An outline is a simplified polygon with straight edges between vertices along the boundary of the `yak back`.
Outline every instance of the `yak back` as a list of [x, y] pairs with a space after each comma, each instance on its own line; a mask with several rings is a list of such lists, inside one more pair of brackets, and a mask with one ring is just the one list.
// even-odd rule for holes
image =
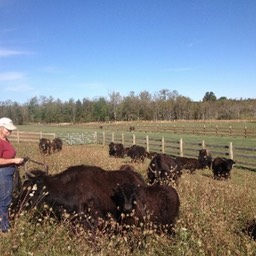
[[216, 179], [226, 178], [230, 178], [230, 173], [232, 168], [235, 163], [236, 162], [232, 159], [228, 159], [223, 157], [217, 157], [213, 160], [212, 165], [212, 169], [215, 180]]
[[109, 147], [109, 156], [119, 157], [123, 158], [125, 155], [125, 149], [123, 144], [122, 143], [118, 143], [110, 142]]
[[144, 180], [140, 176], [136, 171], [130, 170], [127, 166], [125, 170], [118, 170], [108, 171], [96, 166], [81, 165], [77, 166], [73, 166], [58, 174], [54, 175], [50, 175], [42, 174], [35, 177], [30, 177], [29, 180], [30, 181], [29, 186], [32, 186], [31, 182], [38, 187], [36, 188], [34, 202], [38, 202], [38, 198], [42, 195], [43, 191], [48, 192], [40, 202], [45, 202], [51, 206], [62, 207], [66, 209], [68, 213], [77, 212], [87, 212], [91, 210], [92, 215], [103, 217], [107, 215], [107, 213], [115, 213], [115, 207], [111, 199], [111, 196], [115, 187], [119, 184], [128, 183], [141, 184], [145, 184]]
[[138, 162], [144, 162], [144, 160], [147, 155], [146, 149], [142, 146], [136, 145], [132, 145], [130, 148], [126, 149], [127, 153], [127, 157], [128, 156], [133, 160], [131, 161]]

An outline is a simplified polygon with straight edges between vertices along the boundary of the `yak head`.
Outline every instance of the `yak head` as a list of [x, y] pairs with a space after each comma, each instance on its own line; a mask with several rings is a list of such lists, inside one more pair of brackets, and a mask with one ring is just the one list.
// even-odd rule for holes
[[121, 185], [118, 185], [114, 190], [114, 194], [113, 199], [120, 213], [124, 213], [127, 214], [132, 212], [136, 207], [137, 201], [136, 203], [138, 193], [140, 186], [141, 185], [137, 185], [129, 183], [125, 183]]

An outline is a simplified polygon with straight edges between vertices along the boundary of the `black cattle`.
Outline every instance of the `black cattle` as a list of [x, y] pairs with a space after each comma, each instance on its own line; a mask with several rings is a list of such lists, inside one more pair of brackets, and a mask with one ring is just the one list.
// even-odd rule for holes
[[59, 138], [54, 138], [51, 143], [52, 152], [54, 152], [52, 153], [58, 152], [62, 150], [63, 144], [62, 140]]
[[214, 159], [212, 163], [212, 167], [213, 175], [214, 179], [222, 179], [222, 178], [226, 179], [231, 178], [231, 170], [233, 166], [235, 163], [235, 161], [231, 159], [229, 159], [222, 157], [218, 157]]
[[189, 170], [191, 174], [195, 172], [195, 170], [204, 169], [206, 166], [199, 160], [195, 158], [183, 157], [176, 156], [175, 158], [180, 166], [182, 170]]
[[254, 219], [250, 221], [246, 224], [246, 226], [243, 230], [243, 232], [250, 236], [252, 239], [256, 240], [256, 219]]
[[151, 186], [143, 186], [131, 184], [124, 184], [117, 187], [115, 191], [113, 199], [117, 207], [118, 211], [118, 219], [121, 224], [141, 226], [142, 222], [146, 228], [152, 227], [152, 224], [156, 225], [158, 228], [171, 232], [179, 213], [180, 202], [179, 197], [177, 191], [173, 187], [165, 185], [161, 185], [155, 184]]
[[212, 163], [212, 156], [209, 150], [207, 149], [203, 149], [199, 150], [198, 160], [204, 165], [202, 166], [209, 167], [207, 168], [211, 169]]
[[40, 153], [44, 154], [48, 154], [48, 156], [51, 152], [51, 142], [50, 140], [45, 138], [41, 138], [39, 141], [39, 147]]
[[177, 184], [180, 177], [182, 173], [181, 168], [178, 163], [176, 159], [166, 154], [157, 153], [151, 161], [148, 167], [147, 171], [147, 175], [149, 183], [152, 184], [155, 182], [159, 182], [167, 180], [168, 181], [173, 181]]
[[137, 145], [132, 145], [131, 147], [126, 149], [126, 154], [131, 158], [133, 162], [144, 162], [145, 158], [147, 157], [147, 153], [145, 148], [141, 146]]
[[117, 143], [111, 142], [109, 145], [109, 156], [119, 157], [123, 158], [125, 155], [125, 149], [123, 144], [121, 143]]
[[135, 131], [135, 127], [134, 126], [130, 126], [129, 129], [130, 133], [132, 131]]
[[191, 174], [192, 173], [193, 173], [197, 170], [203, 169], [207, 167], [210, 169], [211, 168], [212, 158], [208, 150], [204, 149], [200, 150], [199, 149], [199, 153], [198, 158], [185, 157], [177, 156], [171, 156], [174, 157], [176, 159], [182, 170], [189, 170]]
[[113, 189], [119, 184], [128, 183], [137, 184], [146, 184], [141, 175], [128, 166], [121, 167], [121, 170], [106, 171], [99, 167], [93, 166], [80, 165], [78, 166], [73, 166], [58, 174], [54, 175], [48, 175], [45, 171], [36, 170], [27, 172], [27, 178], [23, 185], [23, 190], [19, 199], [20, 205], [18, 208], [26, 207], [30, 208], [36, 206], [38, 209], [45, 203], [51, 207], [55, 215], [61, 220], [64, 211], [69, 214], [83, 214], [86, 226], [96, 225], [98, 217], [106, 219], [109, 215], [116, 216], [116, 207], [111, 198], [113, 195]]

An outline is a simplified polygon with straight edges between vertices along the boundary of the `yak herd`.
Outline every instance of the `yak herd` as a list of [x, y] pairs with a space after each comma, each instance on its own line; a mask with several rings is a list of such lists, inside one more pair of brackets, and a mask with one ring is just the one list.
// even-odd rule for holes
[[[147, 158], [151, 159], [147, 169], [147, 179], [137, 172], [133, 166], [129, 164], [124, 165], [116, 170], [105, 170], [98, 166], [86, 165], [79, 165], [71, 166], [60, 173], [53, 175], [49, 174], [47, 165], [43, 170], [39, 169], [27, 170], [25, 165], [26, 180], [23, 183], [21, 191], [15, 201], [13, 209], [14, 213], [20, 212], [21, 209], [29, 210], [36, 207], [41, 210], [42, 214], [47, 214], [49, 207], [54, 215], [60, 221], [68, 214], [71, 218], [72, 226], [74, 230], [78, 222], [85, 228], [94, 229], [103, 228], [104, 223], [110, 223], [113, 219], [118, 231], [119, 230], [135, 227], [144, 228], [152, 227], [157, 232], [163, 231], [173, 235], [175, 223], [179, 215], [180, 205], [180, 200], [176, 187], [183, 172], [187, 170], [192, 174], [197, 170], [207, 168], [211, 169], [213, 173], [213, 178], [218, 180], [231, 178], [230, 172], [235, 162], [231, 159], [220, 157], [213, 159], [210, 153], [207, 149], [200, 149], [197, 158], [188, 158], [153, 152], [147, 152], [144, 147], [134, 145], [127, 147], [120, 143], [111, 142], [109, 145], [109, 157], [130, 157], [132, 162], [144, 161]], [[41, 139], [39, 145], [40, 151], [46, 153], [59, 151], [63, 148], [59, 138], [52, 141]], [[255, 225], [250, 228], [250, 234], [255, 237]]]
[[55, 153], [61, 151], [63, 146], [63, 143], [61, 139], [59, 138], [55, 138], [51, 141], [50, 139], [45, 138], [41, 138], [39, 141], [39, 149], [41, 153], [41, 154], [50, 155], [51, 153]]

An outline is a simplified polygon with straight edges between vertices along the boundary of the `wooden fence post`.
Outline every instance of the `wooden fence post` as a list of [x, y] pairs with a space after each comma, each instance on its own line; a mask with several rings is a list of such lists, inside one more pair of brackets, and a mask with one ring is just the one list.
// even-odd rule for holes
[[229, 132], [231, 138], [232, 135], [232, 126], [229, 126]]
[[94, 136], [94, 143], [98, 144], [97, 143], [98, 139], [97, 135], [97, 131], [95, 131]]
[[202, 144], [202, 148], [205, 149], [205, 141], [203, 139]]
[[161, 145], [162, 149], [162, 153], [165, 153], [165, 141], [163, 136], [162, 139]]
[[134, 133], [133, 135], [133, 145], [137, 144], [136, 143], [136, 137]]
[[246, 139], [247, 135], [247, 126], [245, 126], [244, 131], [244, 136]]
[[203, 134], [206, 135], [206, 126], [204, 124], [203, 129]]
[[84, 145], [85, 143], [85, 137], [83, 131], [81, 134], [81, 138], [83, 142]]
[[122, 132], [121, 137], [122, 143], [124, 146], [124, 134]]
[[149, 148], [149, 137], [150, 136], [146, 135], [146, 150], [148, 153], [150, 149]]
[[180, 143], [180, 156], [183, 157], [183, 141], [181, 137], [180, 141], [179, 145]]
[[103, 146], [105, 146], [105, 132], [103, 132]]
[[68, 132], [68, 137], [69, 145], [72, 145], [71, 138], [70, 134]]
[[17, 142], [20, 143], [20, 135], [18, 130], [17, 133]]
[[233, 146], [231, 141], [229, 144], [229, 154], [231, 159], [233, 159]]

